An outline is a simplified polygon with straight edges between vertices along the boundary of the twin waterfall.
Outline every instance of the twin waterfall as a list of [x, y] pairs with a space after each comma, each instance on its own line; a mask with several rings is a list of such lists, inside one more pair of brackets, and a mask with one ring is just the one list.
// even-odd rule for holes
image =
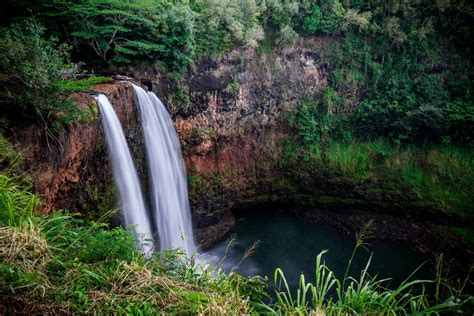
[[124, 223], [127, 226], [133, 225], [134, 232], [139, 241], [138, 247], [147, 254], [153, 249], [148, 241], [155, 235], [153, 227], [157, 229], [161, 250], [181, 248], [190, 257], [196, 250], [193, 236], [188, 198], [186, 179], [179, 141], [171, 119], [165, 107], [154, 93], [145, 91], [140, 86], [132, 85], [138, 101], [139, 110], [145, 143], [149, 174], [151, 207], [148, 213], [141, 193], [140, 184], [122, 128], [111, 104], [104, 94], [97, 97], [108, 147], [111, 158], [115, 182], [119, 193]]

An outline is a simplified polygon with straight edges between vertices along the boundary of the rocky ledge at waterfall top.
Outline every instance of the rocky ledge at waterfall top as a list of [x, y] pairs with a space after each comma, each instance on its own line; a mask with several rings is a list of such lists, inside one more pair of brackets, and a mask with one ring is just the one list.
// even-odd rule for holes
[[[193, 222], [198, 242], [207, 246], [223, 236], [232, 226], [234, 221], [231, 210], [265, 208], [290, 210], [308, 221], [334, 225], [351, 234], [372, 218], [379, 225], [399, 223], [398, 215], [411, 215], [401, 221], [410, 222], [406, 229], [389, 229], [392, 233], [380, 234], [379, 239], [390, 239], [416, 245], [422, 252], [433, 247], [432, 236], [439, 230], [438, 223], [426, 223], [417, 220], [417, 215], [429, 212], [429, 208], [418, 201], [408, 192], [369, 192], [364, 185], [352, 183], [341, 177], [327, 178], [306, 166], [291, 170], [279, 167], [282, 143], [287, 135], [286, 113], [297, 105], [300, 100], [309, 97], [317, 98], [328, 84], [328, 67], [318, 53], [324, 48], [324, 42], [315, 40], [299, 46], [259, 56], [252, 50], [235, 50], [224, 56], [218, 61], [203, 59], [179, 81], [175, 81], [158, 69], [116, 69], [113, 73], [131, 77], [154, 91], [163, 101], [172, 115], [180, 139], [188, 175]], [[40, 130], [34, 126], [17, 131], [14, 140], [25, 153], [24, 166], [33, 179], [35, 189], [45, 202], [43, 207], [46, 212], [53, 206], [79, 212], [91, 217], [115, 207], [115, 188], [98, 115], [91, 123], [68, 126], [59, 138], [59, 142], [50, 141], [48, 145]], [[144, 183], [146, 179], [145, 158], [140, 127], [131, 83], [115, 81], [94, 86], [94, 91], [104, 93], [114, 106], [121, 121], [139, 173]], [[455, 252], [463, 248], [449, 232], [442, 231], [445, 237], [436, 240], [441, 250], [450, 249]], [[96, 107], [92, 97], [86, 94], [77, 94], [72, 97], [83, 107]], [[369, 181], [366, 186], [377, 186]], [[144, 193], [147, 186], [143, 183]]]

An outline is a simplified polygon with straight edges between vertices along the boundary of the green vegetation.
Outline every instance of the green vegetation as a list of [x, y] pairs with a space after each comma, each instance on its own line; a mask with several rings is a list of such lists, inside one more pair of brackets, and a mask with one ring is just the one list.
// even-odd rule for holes
[[45, 29], [33, 19], [29, 19], [17, 24], [13, 24], [9, 27], [0, 29], [0, 94], [2, 98], [2, 125], [9, 126], [8, 120], [16, 122], [20, 120], [33, 121], [42, 125], [48, 136], [54, 138], [54, 132], [58, 132], [62, 126], [78, 121], [85, 121], [90, 114], [80, 110], [75, 103], [68, 98], [72, 92], [91, 90], [93, 85], [107, 80], [110, 78], [93, 76], [89, 78], [77, 80], [67, 79], [75, 70], [76, 65], [67, 63], [69, 59], [68, 48], [64, 45], [58, 45], [55, 38], [45, 38], [44, 33]]
[[451, 230], [453, 231], [464, 239], [468, 242], [470, 243], [474, 243], [474, 229], [470, 228], [460, 227], [452, 227]]
[[[130, 231], [119, 228], [110, 228], [105, 224], [98, 222], [84, 223], [77, 215], [57, 212], [47, 215], [38, 215], [35, 210], [40, 201], [24, 187], [19, 185], [9, 176], [2, 174], [0, 180], [0, 306], [4, 312], [13, 310], [40, 313], [92, 313], [137, 314], [164, 313], [239, 314], [273, 314], [323, 312], [329, 314], [364, 312], [391, 313], [423, 313], [460, 310], [472, 299], [451, 287], [446, 300], [437, 297], [436, 305], [430, 305], [427, 294], [415, 291], [431, 281], [407, 280], [397, 290], [389, 291], [383, 288], [383, 281], [368, 276], [365, 269], [358, 280], [345, 276], [341, 283], [322, 261], [323, 252], [317, 257], [315, 284], [307, 283], [302, 275], [297, 297], [292, 297], [284, 278], [283, 272], [278, 268], [275, 272], [275, 281], [278, 286], [275, 303], [264, 303], [267, 297], [265, 284], [260, 277], [246, 278], [232, 272], [228, 274], [209, 266], [194, 265], [178, 252], [172, 251], [156, 253], [151, 256], [144, 256], [134, 249], [135, 240]], [[363, 240], [361, 235], [353, 254], [353, 258], [358, 248], [363, 246]], [[331, 289], [336, 289], [337, 300], [332, 299], [329, 294]], [[444, 287], [444, 278], [436, 281]]]
[[233, 48], [242, 46], [247, 47], [256, 47], [259, 40], [263, 38], [263, 32], [258, 20], [259, 15], [261, 14], [262, 6], [255, 0], [197, 0], [189, 2], [191, 10], [195, 13], [195, 30], [196, 56], [219, 56]]
[[[13, 20], [25, 24], [13, 24], [2, 42], [2, 81], [12, 87], [1, 93], [15, 100], [17, 106], [30, 106], [34, 102], [35, 111], [28, 111], [29, 115], [41, 116], [46, 122], [57, 107], [73, 112], [72, 107], [59, 105], [55, 82], [63, 75], [68, 60], [64, 42], [72, 47], [72, 59], [76, 62], [86, 62], [89, 67], [106, 67], [110, 65], [159, 65], [177, 78], [198, 58], [204, 56], [217, 57], [236, 47], [257, 47], [258, 53], [269, 53], [273, 48], [291, 45], [301, 36], [335, 37], [328, 41], [323, 58], [330, 68], [330, 84], [326, 91], [331, 99], [324, 112], [337, 116], [345, 137], [355, 137], [368, 140], [383, 137], [397, 144], [405, 144], [429, 142], [466, 145], [471, 146], [473, 141], [474, 117], [470, 52], [472, 48], [474, 11], [472, 3], [460, 0], [446, 1], [398, 1], [300, 0], [289, 1], [283, 0], [224, 0], [143, 0], [119, 1], [115, 0], [61, 1], [26, 1], [8, 1], [2, 4], [2, 12], [10, 12], [2, 20], [6, 28]], [[24, 90], [26, 84], [28, 94], [9, 93], [15, 88]], [[17, 77], [23, 78], [21, 86], [15, 83]], [[28, 22], [32, 14], [37, 22]], [[30, 47], [25, 43], [36, 43]], [[30, 73], [29, 68], [37, 69]]]
[[[421, 40], [414, 34], [394, 49], [387, 52], [385, 48], [394, 45], [386, 34], [380, 35], [380, 45], [368, 44], [369, 38], [374, 39], [374, 35], [370, 34], [365, 38], [356, 33], [349, 33], [341, 43], [335, 43], [333, 63], [335, 70], [332, 74], [331, 86], [341, 98], [332, 110], [342, 115], [348, 115], [348, 127], [356, 137], [368, 139], [383, 136], [397, 143], [445, 142], [471, 145], [472, 129], [472, 109], [471, 82], [461, 79], [469, 67], [465, 60], [452, 47], [449, 51], [443, 47], [440, 38], [432, 38], [428, 40]], [[462, 132], [459, 126], [460, 121], [466, 129]], [[449, 68], [443, 67], [446, 63], [450, 64]]]
[[236, 78], [232, 78], [232, 81], [227, 85], [226, 90], [228, 90], [230, 92], [238, 92], [240, 88], [240, 84], [234, 79]]
[[[377, 201], [382, 197], [391, 196], [399, 202], [418, 207], [425, 210], [424, 216], [430, 216], [436, 213], [447, 218], [456, 218], [461, 225], [470, 225], [474, 216], [472, 210], [474, 191], [473, 177], [474, 173], [473, 154], [472, 149], [462, 149], [450, 146], [432, 146], [399, 148], [381, 140], [370, 142], [364, 142], [352, 141], [348, 143], [337, 142], [329, 144], [326, 148], [314, 147], [312, 152], [307, 150], [292, 142], [286, 144], [280, 164], [282, 168], [293, 168], [304, 165], [299, 175], [305, 179], [305, 187], [298, 188], [304, 192], [312, 190], [313, 186], [307, 183], [313, 183], [312, 177], [316, 174], [319, 178], [328, 181], [336, 181], [357, 186], [360, 193], [368, 200]], [[314, 190], [321, 190], [320, 186], [315, 183]], [[308, 174], [303, 170], [312, 170]], [[405, 211], [401, 208], [399, 212]]]
[[[316, 258], [315, 283], [307, 282], [303, 273], [300, 277], [299, 287], [296, 294], [291, 292], [282, 270], [275, 269], [274, 279], [278, 289], [276, 295], [277, 299], [274, 305], [268, 308], [274, 314], [293, 314], [302, 315], [314, 313], [319, 313], [331, 315], [358, 314], [408, 314], [413, 315], [436, 314], [456, 310], [461, 311], [460, 306], [472, 304], [472, 297], [460, 294], [466, 283], [462, 283], [459, 288], [447, 286], [443, 277], [439, 274], [436, 281], [422, 280], [411, 280], [411, 275], [394, 290], [387, 290], [384, 285], [390, 280], [370, 276], [367, 272], [371, 262], [371, 256], [358, 279], [346, 275], [358, 249], [364, 246], [363, 236], [359, 236], [347, 267], [346, 273], [342, 279], [338, 279], [330, 269], [323, 263], [322, 258], [326, 251], [321, 252]], [[435, 305], [430, 305], [424, 287], [431, 283], [442, 284], [449, 289], [451, 296], [444, 301], [440, 301], [438, 296]], [[413, 290], [418, 287], [424, 288], [420, 293]], [[336, 291], [336, 298], [329, 294], [333, 291]]]
[[171, 71], [180, 73], [198, 56], [208, 55], [212, 56], [219, 55], [237, 46], [256, 46], [258, 40], [264, 36], [258, 21], [262, 6], [254, 0], [231, 1], [213, 0], [176, 1], [164, 0], [134, 0], [128, 1], [106, 0], [88, 1], [24, 1], [20, 4], [7, 2], [3, 6], [5, 11], [16, 11], [17, 18], [21, 16], [30, 16], [28, 10], [32, 10], [39, 20], [45, 25], [49, 32], [65, 42], [73, 43], [75, 51], [80, 58], [93, 65], [110, 64], [114, 65], [143, 64], [151, 65], [157, 63]]
[[85, 223], [75, 215], [58, 212], [48, 215], [38, 215], [34, 209], [39, 203], [38, 199], [8, 176], [1, 174], [0, 182], [0, 311], [20, 310], [38, 313], [94, 313], [132, 314], [167, 313], [246, 314], [254, 308], [251, 302], [264, 294], [263, 283], [259, 278], [244, 278], [236, 274], [224, 274], [220, 271], [206, 270], [201, 272], [177, 252], [160, 252], [148, 258], [134, 249], [135, 240], [130, 231], [119, 228], [108, 228], [106, 224], [95, 222]]
[[[44, 16], [45, 24], [49, 23], [51, 30], [66, 29], [66, 39], [74, 42], [77, 50], [84, 50], [86, 57], [88, 53], [93, 54], [102, 62], [118, 65], [129, 64], [133, 61], [137, 64], [142, 63], [152, 63], [157, 60], [162, 60], [164, 65], [171, 69], [186, 66], [190, 61], [194, 46], [192, 36], [192, 14], [188, 8], [179, 4], [174, 5], [167, 1], [154, 1], [138, 0], [123, 2], [125, 1], [62, 1], [44, 2], [40, 15]], [[94, 59], [86, 60], [94, 63]]]
[[[15, 115], [37, 120], [46, 125], [55, 119], [55, 115], [64, 108], [64, 100], [61, 96], [61, 92], [56, 89], [56, 85], [62, 78], [66, 63], [68, 57], [65, 45], [57, 46], [55, 39], [47, 39], [43, 37], [44, 29], [33, 20], [27, 20], [19, 24], [14, 24], [8, 28], [1, 28], [0, 33], [0, 79], [1, 85], [0, 91], [3, 101], [3, 114], [9, 118]], [[66, 107], [68, 111], [73, 109]]]
[[170, 103], [179, 102], [188, 104], [190, 102], [188, 94], [187, 93], [181, 90], [178, 90], [169, 95]]
[[[436, 215], [436, 220], [449, 222], [450, 230], [473, 244], [474, 169], [474, 106], [472, 66], [474, 7], [472, 2], [463, 0], [362, 1], [358, 0], [65, 0], [5, 0], [0, 5], [0, 167], [7, 168], [17, 163], [19, 155], [5, 135], [15, 134], [16, 127], [34, 123], [42, 127], [48, 143], [69, 124], [91, 122], [97, 115], [97, 107], [81, 109], [72, 100], [72, 93], [94, 91], [94, 85], [109, 81], [110, 77], [94, 76], [80, 79], [81, 67], [98, 72], [124, 66], [158, 66], [177, 82], [200, 57], [218, 58], [234, 49], [254, 48], [259, 56], [296, 44], [318, 48], [329, 82], [318, 98], [303, 97], [288, 115], [287, 122], [291, 131], [280, 152], [271, 152], [273, 161], [262, 162], [262, 168], [280, 167], [281, 174], [257, 200], [295, 199], [302, 205], [347, 205], [368, 207], [370, 203], [391, 211], [428, 217]], [[260, 277], [249, 278], [194, 264], [178, 252], [160, 252], [147, 257], [134, 248], [135, 240], [129, 230], [109, 227], [105, 223], [83, 220], [92, 218], [58, 211], [42, 216], [35, 211], [41, 202], [24, 186], [2, 172], [0, 179], [0, 312], [157, 314], [161, 313], [198, 314], [343, 314], [368, 313], [387, 314], [457, 312], [472, 303], [472, 298], [461, 294], [465, 284], [455, 288], [446, 285], [447, 294], [442, 299], [438, 289], [445, 282], [439, 274], [435, 282], [437, 293], [432, 299], [423, 291], [432, 281], [407, 280], [398, 289], [386, 290], [386, 281], [368, 276], [365, 269], [357, 280], [348, 276], [339, 279], [324, 265], [322, 252], [316, 259], [315, 277], [310, 283], [302, 275], [296, 296], [288, 288], [283, 271], [275, 270], [276, 302], [267, 303], [266, 285]], [[191, 195], [211, 194], [243, 187], [233, 169], [225, 169], [216, 174], [189, 175], [188, 180]], [[195, 95], [185, 88], [170, 92], [169, 103], [175, 107], [189, 106]], [[101, 205], [87, 205], [104, 213], [109, 207], [115, 191], [87, 193]], [[193, 127], [192, 143], [217, 139], [216, 130]], [[241, 88], [233, 76], [225, 91], [235, 93]], [[351, 195], [339, 196], [345, 185], [351, 188]], [[363, 239], [358, 239], [354, 253], [363, 245]], [[319, 39], [304, 44], [305, 36]]]
[[[403, 192], [409, 192], [412, 203], [421, 204], [446, 215], [455, 214], [460, 220], [472, 219], [474, 215], [472, 208], [474, 192], [474, 177], [473, 148], [468, 146], [464, 148], [448, 144], [414, 144], [400, 143], [391, 138], [382, 138], [358, 137], [352, 133], [353, 117], [335, 114], [333, 109], [342, 103], [344, 99], [331, 88], [327, 88], [317, 102], [306, 98], [288, 116], [288, 123], [295, 133], [295, 137], [287, 141], [280, 163], [283, 167], [305, 165], [310, 166], [326, 177], [344, 179], [345, 182], [361, 185], [371, 191], [370, 186], [399, 194], [399, 199], [403, 199]], [[374, 128], [378, 124], [374, 122], [366, 125]], [[380, 136], [385, 136], [380, 132]]]
[[0, 166], [10, 166], [15, 163], [19, 159], [19, 155], [16, 152], [12, 144], [4, 137], [2, 133], [0, 133]]
[[93, 91], [93, 85], [98, 84], [113, 80], [111, 77], [97, 76], [91, 76], [91, 77], [80, 79], [69, 79], [58, 81], [56, 84], [56, 88], [62, 92], [68, 94], [75, 92], [82, 92]]

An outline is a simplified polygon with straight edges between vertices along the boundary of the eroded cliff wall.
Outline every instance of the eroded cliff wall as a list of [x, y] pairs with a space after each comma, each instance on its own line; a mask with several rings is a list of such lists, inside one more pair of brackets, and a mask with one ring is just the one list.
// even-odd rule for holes
[[[68, 126], [57, 136], [49, 136], [41, 127], [31, 126], [17, 131], [13, 138], [23, 157], [23, 168], [31, 176], [35, 190], [44, 202], [42, 206], [43, 211], [50, 211], [53, 207], [82, 213], [92, 218], [98, 207], [114, 209], [115, 205], [115, 190], [104, 138], [96, 102], [92, 95], [84, 93], [72, 95], [72, 99], [82, 108], [89, 108], [94, 115], [90, 122], [79, 122]], [[134, 97], [129, 83], [118, 81], [95, 86], [95, 90], [106, 95], [111, 101], [124, 127], [126, 136], [138, 166], [143, 169], [142, 158], [142, 140], [133, 102]]]
[[[129, 76], [153, 90], [166, 104], [173, 118], [180, 138], [190, 186], [190, 197], [196, 229], [220, 224], [226, 226], [214, 228], [224, 232], [233, 224], [228, 213], [233, 204], [268, 193], [267, 185], [277, 173], [269, 156], [278, 149], [286, 131], [284, 116], [287, 111], [296, 106], [301, 98], [318, 96], [327, 83], [327, 70], [319, 55], [310, 49], [298, 47], [258, 57], [254, 50], [235, 50], [218, 61], [203, 59], [180, 80], [173, 80], [158, 69], [119, 69], [120, 73]], [[115, 189], [96, 103], [92, 95], [85, 93], [77, 93], [72, 98], [82, 108], [90, 108], [95, 115], [91, 121], [69, 125], [55, 138], [46, 136], [45, 131], [35, 125], [17, 131], [13, 140], [24, 155], [23, 167], [33, 179], [34, 188], [44, 201], [43, 210], [48, 211], [54, 207], [82, 213], [87, 217], [97, 217], [107, 210], [116, 207]], [[130, 82], [116, 81], [94, 86], [94, 92], [103, 93], [110, 99], [121, 121], [146, 193], [146, 171], [140, 125], [138, 120], [133, 92]]]
[[[180, 139], [187, 171], [194, 228], [199, 242], [206, 246], [223, 236], [233, 225], [232, 209], [250, 208], [254, 210], [266, 207], [290, 210], [307, 221], [334, 225], [351, 234], [372, 219], [381, 229], [378, 238], [397, 240], [429, 249], [435, 239], [440, 249], [461, 248], [452, 246], [449, 232], [433, 233], [443, 228], [416, 221], [416, 216], [430, 214], [432, 207], [408, 190], [384, 190], [383, 179], [368, 179], [363, 182], [352, 181], [343, 175], [325, 173], [324, 169], [301, 163], [290, 168], [281, 164], [286, 154], [283, 149], [290, 133], [286, 116], [304, 98], [317, 98], [328, 84], [328, 68], [318, 53], [324, 46], [324, 42], [315, 42], [303, 47], [295, 47], [259, 56], [252, 50], [236, 50], [218, 60], [203, 59], [180, 80], [173, 79], [158, 69], [116, 69], [117, 73], [128, 76], [152, 90], [163, 100], [174, 120]], [[97, 218], [106, 211], [117, 207], [113, 180], [99, 117], [95, 109], [96, 116], [91, 122], [71, 125], [55, 140], [46, 138], [43, 131], [34, 126], [17, 131], [14, 140], [24, 153], [24, 168], [32, 177], [35, 189], [45, 202], [43, 209], [47, 211], [54, 207], [80, 212], [87, 217]], [[115, 81], [94, 86], [94, 91], [106, 94], [115, 108], [123, 126], [142, 181], [143, 191], [147, 191], [146, 166], [140, 126], [130, 82]], [[73, 97], [81, 107], [97, 107], [91, 95], [82, 93]], [[407, 229], [400, 229], [407, 220], [411, 223]]]

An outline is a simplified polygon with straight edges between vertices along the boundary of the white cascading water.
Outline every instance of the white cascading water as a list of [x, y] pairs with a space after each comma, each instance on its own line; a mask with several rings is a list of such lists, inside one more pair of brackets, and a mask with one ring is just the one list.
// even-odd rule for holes
[[152, 245], [149, 241], [152, 235], [150, 226], [140, 187], [140, 183], [136, 171], [122, 128], [119, 120], [108, 98], [105, 95], [101, 94], [96, 97], [99, 104], [102, 122], [111, 159], [115, 183], [117, 187], [120, 199], [123, 219], [126, 226], [133, 226], [133, 231], [138, 240], [138, 248], [146, 254], [151, 253]]
[[176, 249], [180, 248], [190, 257], [196, 249], [192, 228], [185, 171], [178, 138], [169, 113], [155, 94], [151, 92], [147, 92], [137, 85], [132, 85], [137, 96], [145, 141], [151, 186], [150, 196], [152, 200], [153, 212], [158, 232], [161, 250]]

